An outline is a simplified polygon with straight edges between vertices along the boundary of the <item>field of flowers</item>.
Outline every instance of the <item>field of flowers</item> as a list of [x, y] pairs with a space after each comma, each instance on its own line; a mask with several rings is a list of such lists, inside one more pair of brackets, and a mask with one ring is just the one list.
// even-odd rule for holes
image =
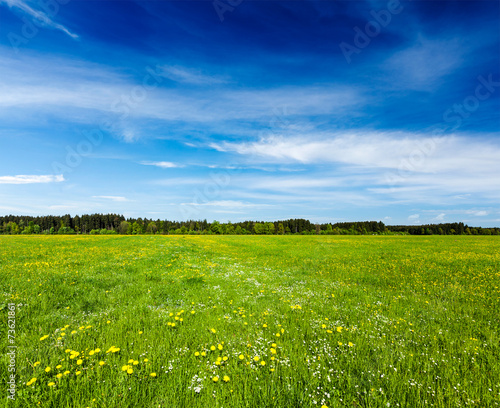
[[[500, 406], [500, 244], [498, 237], [459, 236], [32, 236], [1, 236], [0, 241], [0, 277], [2, 320], [0, 374], [3, 386], [0, 407], [170, 407], [495, 407]], [[7, 383], [13, 371], [17, 379], [14, 388]]]

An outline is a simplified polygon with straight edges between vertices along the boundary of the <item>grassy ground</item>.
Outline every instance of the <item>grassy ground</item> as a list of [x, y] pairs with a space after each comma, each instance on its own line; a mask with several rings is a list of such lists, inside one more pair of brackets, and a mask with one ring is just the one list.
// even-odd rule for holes
[[[496, 237], [444, 236], [415, 237], [341, 236], [220, 236], [110, 236], [46, 237], [0, 236], [0, 281], [2, 317], [0, 374], [4, 388], [0, 406], [25, 407], [317, 407], [500, 407], [500, 240]], [[17, 377], [15, 400], [7, 399], [7, 382], [14, 363]], [[16, 345], [15, 356], [6, 354]]]

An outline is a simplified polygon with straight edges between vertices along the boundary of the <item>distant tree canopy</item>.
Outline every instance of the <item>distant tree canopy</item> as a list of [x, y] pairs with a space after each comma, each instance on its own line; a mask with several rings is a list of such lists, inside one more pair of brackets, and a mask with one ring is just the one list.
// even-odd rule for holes
[[43, 216], [39, 217], [10, 215], [0, 217], [0, 234], [6, 235], [29, 234], [90, 234], [94, 235], [115, 234], [130, 235], [153, 234], [197, 234], [220, 235], [282, 235], [286, 234], [319, 235], [465, 235], [500, 235], [500, 228], [495, 227], [491, 228], [473, 227], [459, 223], [434, 224], [413, 226], [396, 225], [390, 226], [386, 225], [382, 222], [372, 221], [314, 224], [304, 219], [293, 219], [270, 222], [258, 221], [248, 221], [236, 223], [221, 223], [217, 221], [210, 223], [205, 220], [191, 220], [179, 222], [166, 220], [141, 218], [126, 218], [122, 215], [112, 214], [97, 214], [74, 216], [68, 214], [63, 216]]

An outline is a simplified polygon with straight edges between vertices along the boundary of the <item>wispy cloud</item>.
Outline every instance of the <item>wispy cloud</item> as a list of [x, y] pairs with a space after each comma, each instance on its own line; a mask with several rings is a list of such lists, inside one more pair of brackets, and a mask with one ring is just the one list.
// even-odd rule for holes
[[17, 175], [13, 176], [0, 176], [0, 184], [25, 184], [44, 183], [63, 182], [65, 180], [63, 175]]
[[40, 10], [36, 10], [29, 5], [26, 1], [20, 0], [0, 0], [0, 4], [5, 3], [11, 8], [16, 8], [27, 14], [32, 18], [36, 19], [37, 23], [42, 24], [46, 26], [63, 32], [73, 39], [78, 39], [79, 36], [71, 32], [64, 26], [56, 22], [50, 18], [47, 14]]
[[171, 80], [182, 83], [197, 85], [210, 85], [223, 84], [227, 82], [227, 80], [221, 77], [217, 76], [204, 74], [200, 70], [190, 69], [184, 67], [176, 66], [161, 66], [161, 75]]
[[154, 166], [166, 169], [167, 168], [174, 168], [185, 167], [182, 165], [171, 162], [163, 161], [156, 161], [158, 162], [150, 161], [143, 161], [139, 163], [143, 165]]
[[109, 200], [117, 202], [124, 202], [129, 201], [126, 197], [120, 196], [92, 196], [93, 198], [97, 198], [102, 199]]

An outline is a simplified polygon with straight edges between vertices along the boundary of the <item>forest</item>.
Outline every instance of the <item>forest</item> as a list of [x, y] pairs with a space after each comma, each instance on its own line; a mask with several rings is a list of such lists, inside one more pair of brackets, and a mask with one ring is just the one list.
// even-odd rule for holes
[[172, 221], [166, 220], [142, 218], [126, 218], [122, 215], [114, 214], [67, 215], [61, 216], [0, 216], [0, 234], [6, 235], [29, 234], [89, 234], [93, 235], [116, 234], [128, 235], [155, 234], [228, 235], [278, 235], [291, 234], [314, 235], [465, 235], [500, 235], [500, 228], [495, 227], [491, 228], [471, 227], [461, 222], [421, 225], [386, 225], [382, 222], [372, 221], [350, 222], [316, 224], [304, 219], [292, 219], [272, 222], [258, 221], [249, 221], [233, 223], [229, 222], [225, 223], [214, 221], [210, 223], [206, 220]]

